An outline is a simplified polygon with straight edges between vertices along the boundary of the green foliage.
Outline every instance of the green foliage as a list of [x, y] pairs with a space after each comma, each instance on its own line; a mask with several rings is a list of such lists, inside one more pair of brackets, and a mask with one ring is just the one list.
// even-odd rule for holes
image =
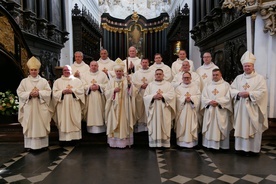
[[18, 96], [15, 95], [9, 90], [5, 92], [0, 92], [0, 113], [1, 115], [5, 115], [10, 116], [18, 113], [18, 109], [19, 105]]

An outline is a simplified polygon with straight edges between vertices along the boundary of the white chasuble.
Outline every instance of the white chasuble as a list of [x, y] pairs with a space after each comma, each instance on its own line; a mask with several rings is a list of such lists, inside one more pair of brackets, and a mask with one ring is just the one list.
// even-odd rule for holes
[[[176, 112], [175, 126], [174, 128], [176, 133], [177, 143], [179, 146], [186, 147], [192, 147], [197, 145], [198, 141], [198, 135], [199, 123], [198, 114], [200, 107], [200, 96], [201, 98], [200, 88], [197, 84], [193, 83], [189, 83], [191, 84], [182, 84], [175, 89], [176, 95]], [[190, 97], [191, 101], [192, 102], [186, 102], [186, 97]]]
[[212, 82], [212, 73], [213, 69], [215, 69], [219, 67], [217, 66], [212, 62], [208, 65], [204, 64], [197, 69], [196, 72], [201, 78], [201, 89], [202, 91], [203, 87], [211, 82]]
[[171, 82], [172, 78], [172, 74], [171, 69], [170, 67], [166, 65], [162, 62], [163, 63], [159, 64], [154, 63], [154, 64], [150, 66], [150, 69], [154, 71], [154, 72], [158, 69], [162, 69], [163, 71], [164, 76], [164, 80], [169, 81], [167, 82]]
[[193, 72], [194, 70], [194, 65], [192, 60], [188, 60], [187, 58], [183, 60], [181, 60], [178, 58], [177, 60], [173, 62], [171, 67], [172, 73], [173, 78], [177, 73], [178, 73], [182, 71], [182, 65], [184, 61], [188, 61], [190, 65], [190, 72]]
[[83, 60], [79, 65], [77, 62], [75, 62], [71, 65], [72, 71], [73, 76], [76, 71], [80, 72], [80, 80], [82, 76], [83, 75], [87, 72], [89, 72], [90, 68]]
[[135, 127], [135, 132], [147, 131], [147, 124], [146, 126], [147, 121], [147, 117], [145, 111], [144, 103], [143, 98], [145, 91], [146, 90], [140, 87], [144, 84], [148, 84], [154, 80], [154, 73], [152, 70], [148, 69], [141, 69], [139, 70], [133, 74], [132, 79], [133, 83], [138, 90], [138, 94], [136, 98], [136, 114], [138, 122]]
[[[84, 85], [85, 95], [86, 96], [84, 114], [84, 119], [87, 123], [87, 131], [90, 133], [98, 133], [105, 132], [104, 113], [105, 105], [106, 99], [105, 101], [104, 91], [106, 86], [108, 82], [108, 79], [105, 73], [101, 71], [98, 71], [94, 73], [89, 71], [84, 76], [83, 74], [82, 80]], [[96, 90], [91, 90], [91, 85], [98, 85], [100, 89]]]
[[[171, 83], [172, 83], [173, 87], [175, 88], [182, 84], [183, 82], [183, 78], [182, 80], [183, 74], [185, 72], [180, 72], [176, 74], [173, 79]], [[199, 75], [195, 72], [189, 72], [191, 75], [191, 82], [200, 87], [201, 87], [201, 79]]]
[[[241, 150], [248, 151], [259, 152], [261, 144], [262, 134], [268, 128], [267, 109], [268, 98], [267, 93], [267, 86], [264, 77], [255, 72], [249, 75], [243, 74], [236, 77], [236, 78], [231, 85], [231, 95], [234, 100], [234, 125], [235, 133], [234, 135], [236, 139], [235, 144], [236, 150]], [[238, 97], [238, 93], [243, 91], [249, 91], [249, 97], [247, 98]]]
[[[209, 84], [205, 86], [202, 92], [201, 107], [204, 111], [203, 123], [202, 128], [203, 140], [203, 146], [217, 149], [221, 148], [225, 149], [229, 149], [229, 133], [232, 128], [232, 104], [230, 94], [230, 85], [222, 79], [220, 81], [216, 82], [213, 81]], [[214, 107], [208, 103], [214, 99], [218, 104], [218, 106]], [[226, 140], [225, 143], [220, 143], [220, 141], [223, 141]], [[206, 145], [204, 142], [206, 139]]]
[[116, 64], [114, 61], [108, 58], [105, 60], [104, 60], [100, 58], [97, 62], [99, 67], [98, 70], [101, 71], [102, 71], [107, 73], [109, 78], [111, 78], [115, 77], [115, 73], [113, 69]]
[[[18, 119], [21, 124], [23, 128], [23, 132], [25, 141], [25, 148], [38, 149], [48, 146], [48, 135], [50, 132], [50, 123], [52, 116], [53, 111], [50, 106], [51, 98], [51, 89], [47, 80], [38, 76], [35, 78], [29, 76], [22, 80], [17, 90], [17, 93], [19, 97], [19, 106]], [[39, 97], [35, 97], [30, 98], [30, 93], [34, 90], [39, 90]]]
[[[149, 140], [149, 147], [170, 147], [170, 137], [172, 125], [172, 121], [175, 117], [175, 94], [173, 86], [167, 81], [164, 80], [160, 82], [158, 81], [154, 81], [149, 84], [145, 91], [144, 98], [145, 110], [147, 114], [147, 121]], [[154, 100], [152, 97], [158, 93], [162, 93], [163, 99], [161, 100]]]
[[[55, 110], [55, 114], [54, 119], [59, 130], [59, 140], [64, 141], [68, 141], [76, 139], [81, 139], [81, 123], [84, 105], [85, 104], [84, 89], [81, 80], [71, 75], [70, 77], [65, 77], [63, 76], [55, 81], [53, 87], [53, 98]], [[74, 92], [71, 94], [62, 94], [62, 91], [67, 88], [69, 88]]]

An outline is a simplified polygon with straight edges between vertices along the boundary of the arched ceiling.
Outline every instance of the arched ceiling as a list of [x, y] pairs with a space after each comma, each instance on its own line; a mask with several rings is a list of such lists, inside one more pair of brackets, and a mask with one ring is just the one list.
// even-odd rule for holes
[[99, 6], [103, 13], [108, 13], [113, 17], [119, 18], [120, 19], [124, 19], [135, 11], [139, 14], [144, 16], [145, 18], [150, 19], [160, 16], [160, 13], [163, 13], [168, 11], [173, 0], [98, 0], [99, 2]]

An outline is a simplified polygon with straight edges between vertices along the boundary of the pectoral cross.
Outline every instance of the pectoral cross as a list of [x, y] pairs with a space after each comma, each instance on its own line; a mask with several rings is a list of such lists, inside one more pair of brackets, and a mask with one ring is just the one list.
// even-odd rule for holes
[[155, 93], [159, 94], [163, 94], [163, 90], [162, 92], [159, 88], [158, 91]]
[[93, 85], [98, 82], [94, 79], [91, 81], [92, 86]]
[[205, 72], [202, 76], [203, 79], [206, 79], [208, 77]]
[[104, 67], [102, 71], [106, 73], [108, 70]]
[[185, 92], [187, 93], [183, 96], [187, 97], [191, 97], [191, 94], [189, 92]]
[[122, 82], [121, 81], [117, 81], [117, 84], [119, 88], [121, 88], [121, 84]]
[[66, 89], [72, 89], [73, 87], [73, 85], [72, 87], [69, 83], [66, 87]]
[[211, 92], [215, 95], [219, 93], [219, 92], [216, 88]]
[[38, 92], [40, 90], [36, 87], [35, 86], [32, 90], [32, 92]]
[[244, 89], [244, 90], [248, 90], [246, 89], [250, 88], [250, 84], [249, 86], [247, 82], [246, 84], [242, 86]]
[[140, 80], [145, 84], [147, 80], [145, 77], [144, 77]]

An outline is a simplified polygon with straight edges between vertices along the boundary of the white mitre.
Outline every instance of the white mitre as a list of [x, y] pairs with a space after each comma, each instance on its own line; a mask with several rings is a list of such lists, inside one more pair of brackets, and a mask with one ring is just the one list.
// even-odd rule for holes
[[241, 61], [242, 65], [246, 63], [250, 63], [255, 64], [256, 58], [251, 52], [247, 51], [246, 51], [241, 58]]
[[115, 61], [116, 65], [114, 67], [115, 72], [117, 70], [124, 70], [125, 65], [121, 59], [119, 58], [118, 57]]
[[33, 56], [28, 60], [27, 65], [29, 69], [38, 69], [39, 70], [41, 66], [41, 65], [40, 61], [35, 57]]

